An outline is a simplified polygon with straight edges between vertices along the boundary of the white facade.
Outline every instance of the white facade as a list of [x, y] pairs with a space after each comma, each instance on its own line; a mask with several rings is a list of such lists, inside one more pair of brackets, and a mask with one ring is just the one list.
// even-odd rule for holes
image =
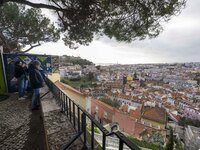
[[185, 149], [190, 150], [199, 150], [200, 148], [200, 128], [195, 127], [191, 126], [188, 126], [185, 131]]

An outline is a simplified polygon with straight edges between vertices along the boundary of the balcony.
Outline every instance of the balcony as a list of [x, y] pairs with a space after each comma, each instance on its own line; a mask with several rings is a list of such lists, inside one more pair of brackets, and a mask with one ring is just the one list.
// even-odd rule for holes
[[[65, 92], [58, 88], [52, 81], [47, 78], [46, 79], [46, 83], [49, 89], [53, 94], [57, 104], [59, 107], [62, 114], [67, 117], [68, 121], [70, 122], [73, 127], [73, 129], [75, 132], [74, 136], [72, 136], [69, 142], [62, 147], [63, 150], [67, 149], [78, 139], [81, 144], [80, 148], [83, 149], [89, 149], [93, 150], [100, 149], [107, 150], [105, 149], [110, 149], [129, 150], [127, 149], [136, 150], [140, 150], [140, 148], [136, 145], [127, 139], [125, 135], [118, 131], [109, 133], [97, 120], [79, 105], [77, 104], [66, 95]], [[96, 128], [100, 131], [100, 135], [95, 133], [95, 128]]]
[[[72, 100], [59, 88], [50, 80], [47, 77], [45, 80], [47, 86], [43, 88], [41, 95], [41, 109], [37, 111], [31, 112], [30, 109], [30, 103], [31, 105], [30, 97], [24, 101], [20, 101], [16, 100], [17, 94], [11, 94], [10, 99], [0, 102], [0, 125], [1, 129], [0, 138], [0, 149], [5, 150], [9, 149], [34, 150], [44, 150], [48, 149], [53, 150], [88, 150], [97, 150], [101, 149], [106, 150], [140, 150], [140, 148], [136, 145], [127, 139], [122, 133], [118, 131], [109, 133], [100, 123], [83, 108]], [[96, 132], [97, 129], [99, 133]]]

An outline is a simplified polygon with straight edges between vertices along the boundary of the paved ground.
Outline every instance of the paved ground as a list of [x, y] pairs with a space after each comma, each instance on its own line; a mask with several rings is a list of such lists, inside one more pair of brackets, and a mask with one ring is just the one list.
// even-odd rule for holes
[[[55, 102], [54, 96], [50, 93], [41, 99], [42, 105], [41, 104], [42, 110], [31, 111], [31, 102], [30, 97], [22, 101], [17, 100], [17, 93], [10, 94], [10, 97], [6, 100], [0, 102], [0, 150], [46, 150], [46, 142], [45, 131], [46, 130], [47, 135], [47, 139], [48, 145], [51, 150], [60, 150], [64, 146], [77, 134], [69, 120], [66, 115], [60, 112], [60, 108], [58, 106]], [[83, 144], [81, 139], [77, 139], [69, 148], [69, 150], [83, 150]], [[42, 91], [43, 95], [48, 89], [45, 86]], [[44, 129], [44, 125], [45, 123], [45, 130]]]
[[39, 110], [32, 112], [30, 108], [31, 103], [30, 98], [26, 100], [22, 101], [17, 100], [17, 94], [11, 94], [9, 98], [9, 99], [0, 102], [0, 149], [3, 150], [35, 150], [46, 150], [45, 138], [44, 134], [43, 123], [41, 116], [41, 111]]
[[[47, 136], [48, 145], [50, 150], [59, 150], [66, 146], [77, 133], [70, 122], [66, 114], [62, 113], [52, 93], [49, 93], [41, 99], [42, 110], [43, 110], [44, 123]], [[82, 140], [78, 139], [67, 149], [70, 150], [84, 150]], [[43, 88], [41, 92], [41, 93], [45, 93], [48, 89]]]

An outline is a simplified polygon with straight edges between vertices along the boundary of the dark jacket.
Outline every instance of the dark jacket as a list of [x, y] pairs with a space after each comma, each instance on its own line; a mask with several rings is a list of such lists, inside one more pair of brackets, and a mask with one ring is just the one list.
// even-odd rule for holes
[[15, 67], [14, 76], [17, 78], [19, 78], [23, 76], [21, 75], [25, 76], [25, 71], [23, 67], [19, 65], [16, 65]]
[[35, 89], [43, 87], [43, 85], [44, 81], [42, 76], [40, 72], [38, 72], [40, 71], [32, 67], [30, 67], [29, 70], [29, 77], [31, 85], [32, 88]]

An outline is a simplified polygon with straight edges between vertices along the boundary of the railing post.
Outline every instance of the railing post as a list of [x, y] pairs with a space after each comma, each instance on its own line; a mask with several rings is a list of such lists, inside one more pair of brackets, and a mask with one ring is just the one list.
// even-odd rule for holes
[[66, 115], [66, 95], [64, 93], [63, 98], [63, 102], [64, 108], [64, 112]]
[[75, 129], [76, 124], [75, 111], [75, 103], [73, 101], [73, 123]]
[[123, 143], [122, 139], [119, 139], [119, 150], [123, 150]]
[[81, 123], [80, 118], [80, 109], [81, 108], [77, 107], [78, 120], [78, 132], [80, 132], [80, 121]]
[[69, 100], [67, 96], [65, 94], [66, 101], [66, 105], [67, 113], [67, 117], [69, 114], [69, 105], [68, 107]]
[[61, 103], [61, 111], [64, 112], [64, 94], [61, 90], [61, 99], [60, 97]]
[[70, 122], [71, 120], [71, 99], [69, 97], [69, 110]]
[[91, 121], [91, 150], [94, 150], [94, 124], [92, 120]]
[[104, 132], [103, 134], [102, 145], [102, 149], [105, 150], [106, 148], [106, 136]]
[[59, 105], [61, 108], [62, 111], [62, 92], [59, 88]]
[[81, 116], [82, 117], [81, 121], [82, 119], [82, 128], [84, 141], [84, 146], [86, 146], [86, 114], [83, 112]]

